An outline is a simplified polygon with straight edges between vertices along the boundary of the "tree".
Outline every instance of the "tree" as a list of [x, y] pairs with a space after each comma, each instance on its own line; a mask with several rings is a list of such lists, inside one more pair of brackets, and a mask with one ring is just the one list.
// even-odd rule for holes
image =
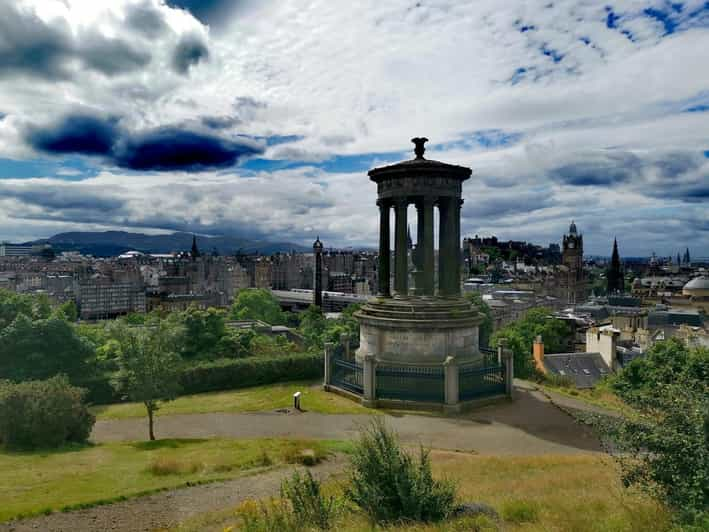
[[240, 291], [231, 309], [231, 318], [239, 320], [260, 320], [272, 325], [280, 325], [285, 323], [285, 314], [281, 309], [279, 304], [270, 291], [263, 289], [248, 289]]
[[57, 308], [57, 315], [62, 317], [68, 321], [72, 323], [76, 322], [78, 319], [78, 309], [75, 302], [73, 300], [69, 300], [64, 303]]
[[180, 321], [184, 328], [184, 335], [183, 354], [188, 357], [203, 356], [209, 356], [214, 355], [220, 341], [226, 333], [226, 329], [223, 311], [213, 308], [203, 310], [192, 307], [180, 314]]
[[481, 347], [485, 347], [489, 346], [490, 338], [492, 334], [493, 324], [491, 309], [484, 301], [481, 294], [478, 292], [469, 292], [466, 296], [470, 301], [477, 311], [483, 315], [483, 321], [479, 327], [479, 344]]
[[38, 296], [34, 295], [18, 294], [4, 289], [0, 289], [0, 330], [12, 323], [19, 314], [23, 314], [33, 320], [40, 319], [47, 319], [51, 314], [51, 310], [48, 299], [43, 295]]
[[320, 307], [311, 304], [302, 314], [300, 318], [300, 324], [299, 329], [306, 341], [307, 346], [319, 348], [323, 346], [323, 335], [327, 326], [325, 317]]
[[95, 352], [92, 345], [77, 334], [73, 326], [63, 319], [55, 318], [34, 320], [20, 312], [12, 322], [0, 332], [0, 377], [16, 381], [47, 378], [64, 372], [75, 382], [88, 375], [91, 370], [89, 362]]
[[637, 485], [647, 490], [676, 510], [683, 521], [701, 525], [709, 524], [709, 350], [702, 348], [689, 349], [676, 339], [656, 343], [645, 357], [636, 359], [620, 371], [611, 384], [619, 396], [633, 408], [633, 416], [613, 421], [598, 422], [607, 438], [613, 442], [611, 448], [621, 467], [623, 481], [627, 485]]
[[181, 360], [174, 350], [176, 330], [162, 322], [158, 327], [147, 329], [126, 329], [118, 360], [119, 370], [111, 383], [117, 391], [133, 401], [142, 402], [146, 408], [149, 425], [149, 438], [154, 441], [154, 415], [162, 402], [173, 400], [180, 391], [179, 377], [181, 366]]
[[529, 377], [533, 372], [531, 361], [532, 356], [531, 352], [533, 342], [536, 336], [540, 335], [544, 342], [546, 351], [550, 353], [563, 352], [567, 347], [571, 332], [567, 324], [563, 321], [553, 317], [550, 309], [541, 307], [531, 309], [520, 319], [507, 325], [496, 332], [492, 338], [492, 345], [496, 345], [501, 338], [507, 339], [507, 347], [513, 351], [514, 357], [515, 374], [521, 377]]

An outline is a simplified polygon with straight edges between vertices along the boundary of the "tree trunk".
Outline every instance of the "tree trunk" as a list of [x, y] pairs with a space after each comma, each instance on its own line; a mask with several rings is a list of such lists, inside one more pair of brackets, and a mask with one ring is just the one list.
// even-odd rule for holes
[[149, 437], [151, 441], [155, 441], [154, 430], [154, 420], [153, 418], [154, 410], [151, 405], [146, 404], [147, 412], [148, 412], [149, 428]]

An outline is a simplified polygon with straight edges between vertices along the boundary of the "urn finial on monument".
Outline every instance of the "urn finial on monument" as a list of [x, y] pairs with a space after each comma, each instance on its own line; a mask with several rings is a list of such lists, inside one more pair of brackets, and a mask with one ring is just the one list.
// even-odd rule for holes
[[416, 159], [422, 159], [425, 152], [425, 143], [429, 140], [425, 137], [416, 137], [411, 139], [411, 142], [415, 144], [414, 152], [416, 156]]

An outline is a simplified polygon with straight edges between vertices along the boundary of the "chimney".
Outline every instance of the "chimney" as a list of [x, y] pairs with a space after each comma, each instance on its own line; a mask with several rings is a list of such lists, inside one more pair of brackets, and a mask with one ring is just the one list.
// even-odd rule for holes
[[541, 335], [538, 335], [535, 339], [533, 343], [533, 356], [537, 370], [543, 373], [546, 373], [546, 370], [544, 366], [544, 346], [543, 341]]

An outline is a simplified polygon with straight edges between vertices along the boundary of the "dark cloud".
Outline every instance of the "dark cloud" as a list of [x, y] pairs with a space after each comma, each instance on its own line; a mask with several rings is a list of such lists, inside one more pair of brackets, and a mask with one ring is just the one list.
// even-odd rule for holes
[[189, 68], [208, 58], [209, 54], [207, 46], [201, 38], [197, 35], [186, 35], [181, 38], [173, 53], [173, 67], [176, 72], [183, 74], [187, 72]]
[[462, 216], [467, 219], [473, 219], [479, 221], [483, 219], [496, 219], [510, 214], [523, 212], [527, 213], [557, 205], [558, 201], [553, 196], [549, 190], [542, 191], [520, 191], [514, 194], [494, 195], [486, 195], [484, 201], [475, 201], [477, 200], [466, 201], [463, 205]]
[[171, 6], [189, 11], [193, 16], [205, 24], [214, 25], [219, 25], [225, 21], [228, 17], [229, 12], [241, 1], [229, 0], [167, 0], [167, 4]]
[[[41, 187], [31, 188], [25, 186], [7, 185], [0, 182], [0, 191], [4, 197], [11, 197], [19, 200], [26, 204], [53, 210], [68, 211], [93, 211], [105, 214], [122, 209], [126, 203], [122, 198], [98, 195], [90, 191], [74, 186], [49, 186], [44, 183]], [[74, 218], [77, 213], [73, 213]]]
[[609, 153], [596, 159], [571, 163], [552, 169], [550, 173], [552, 178], [564, 184], [575, 186], [611, 186], [630, 181], [635, 177], [639, 176], [642, 169], [642, 160], [632, 153]]
[[49, 153], [60, 154], [76, 153], [86, 155], [109, 155], [120, 134], [116, 118], [104, 118], [83, 114], [78, 114], [65, 117], [48, 128], [42, 129], [35, 127], [30, 128], [26, 134], [26, 141], [37, 150]]
[[200, 121], [203, 125], [211, 129], [219, 130], [224, 129], [228, 129], [242, 123], [241, 119], [236, 116], [208, 116], [200, 118]]
[[116, 118], [104, 118], [83, 114], [69, 115], [47, 128], [30, 127], [25, 136], [28, 143], [37, 150], [52, 154], [77, 154], [103, 156], [108, 163], [121, 167], [136, 170], [166, 171], [171, 170], [195, 171], [233, 166], [243, 157], [262, 153], [263, 149], [256, 143], [244, 138], [236, 140], [176, 127], [166, 127], [135, 133], [128, 132], [119, 126]]
[[170, 128], [162, 128], [121, 140], [114, 152], [114, 160], [118, 166], [139, 170], [177, 170], [196, 171], [212, 168], [222, 168], [232, 166], [243, 157], [260, 153], [261, 150], [250, 144], [233, 142], [216, 136]]

